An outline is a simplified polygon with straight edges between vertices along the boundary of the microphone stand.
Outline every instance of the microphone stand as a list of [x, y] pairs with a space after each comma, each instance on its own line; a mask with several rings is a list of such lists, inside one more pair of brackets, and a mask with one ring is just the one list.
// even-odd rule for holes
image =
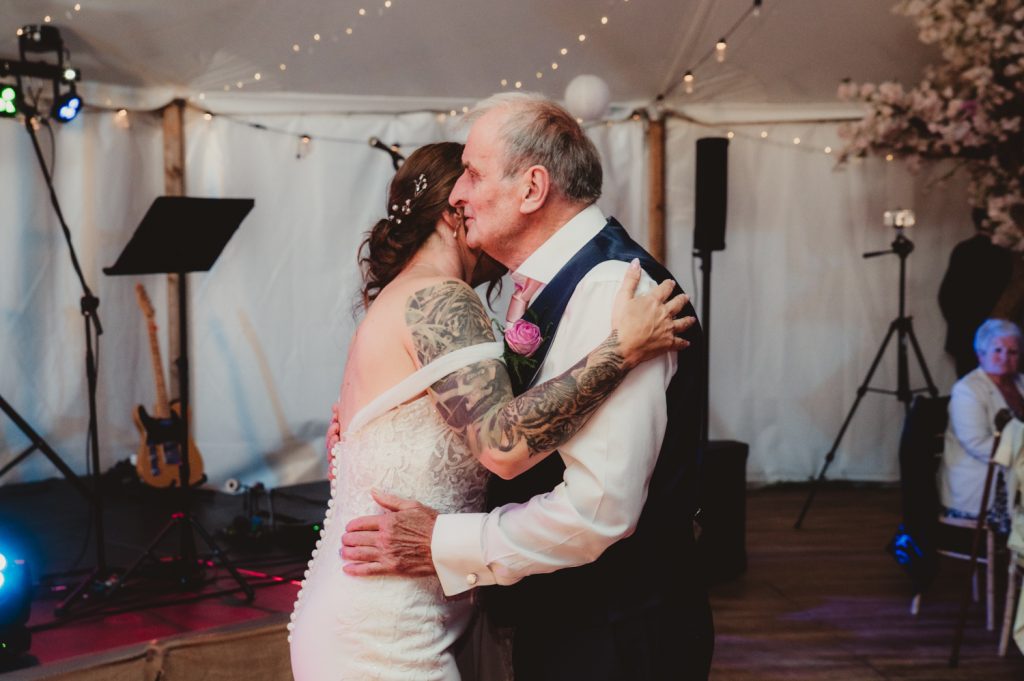
[[61, 210], [50, 173], [47, 167], [36, 133], [38, 110], [28, 109], [25, 116], [25, 126], [30, 138], [68, 247], [72, 263], [83, 293], [80, 303], [80, 309], [84, 322], [86, 345], [85, 365], [87, 382], [89, 414], [88, 439], [92, 472], [92, 499], [97, 558], [95, 567], [91, 574], [74, 589], [55, 609], [56, 616], [62, 616], [73, 602], [86, 595], [94, 584], [112, 579], [106, 559], [102, 496], [100, 490], [100, 457], [96, 400], [97, 384], [97, 365], [93, 342], [95, 337], [96, 347], [103, 331], [98, 312], [100, 301], [87, 284], [79, 263], [69, 228]]

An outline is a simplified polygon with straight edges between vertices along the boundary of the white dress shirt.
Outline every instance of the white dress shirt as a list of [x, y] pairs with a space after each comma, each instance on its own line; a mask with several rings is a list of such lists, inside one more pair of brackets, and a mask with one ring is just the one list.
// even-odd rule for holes
[[[433, 563], [446, 596], [452, 596], [476, 586], [514, 583], [526, 576], [591, 563], [609, 546], [635, 531], [666, 430], [666, 389], [677, 368], [675, 353], [669, 353], [643, 363], [632, 371], [578, 433], [558, 449], [566, 467], [562, 482], [549, 492], [535, 496], [524, 504], [507, 504], [488, 513], [438, 515], [431, 543]], [[577, 363], [610, 333], [613, 302], [629, 263], [608, 260], [592, 269], [580, 282], [569, 301], [539, 373], [537, 384], [551, 379]], [[604, 227], [607, 221], [598, 207], [590, 206], [572, 218], [522, 263], [517, 272], [547, 285], [570, 258]], [[644, 272], [637, 295], [655, 286], [653, 280]]]

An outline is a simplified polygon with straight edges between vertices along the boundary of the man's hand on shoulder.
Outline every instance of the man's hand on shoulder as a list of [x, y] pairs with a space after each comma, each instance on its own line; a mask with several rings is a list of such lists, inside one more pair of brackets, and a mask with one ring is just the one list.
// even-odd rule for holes
[[438, 512], [415, 501], [373, 490], [371, 494], [376, 502], [385, 509], [385, 514], [355, 518], [347, 524], [342, 540], [341, 556], [346, 562], [343, 569], [348, 574], [356, 576], [387, 575], [428, 576], [436, 574], [431, 555], [431, 540]]

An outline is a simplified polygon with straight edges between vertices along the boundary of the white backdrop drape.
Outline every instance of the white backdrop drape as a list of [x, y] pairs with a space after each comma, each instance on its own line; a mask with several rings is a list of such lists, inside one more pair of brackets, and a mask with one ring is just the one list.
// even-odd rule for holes
[[[951, 364], [941, 351], [944, 328], [935, 299], [951, 246], [970, 233], [961, 182], [925, 191], [930, 176], [911, 177], [894, 163], [870, 159], [836, 172], [823, 146], [838, 146], [833, 123], [764, 126], [737, 125], [729, 153], [728, 249], [714, 255], [711, 320], [711, 436], [750, 443], [749, 480], [802, 480], [816, 473], [897, 310], [897, 258], [861, 259], [861, 252], [888, 248], [895, 234], [881, 225], [881, 211], [900, 205], [916, 209], [919, 225], [908, 234], [918, 247], [908, 261], [908, 306], [929, 367], [942, 393], [954, 380]], [[220, 116], [208, 121], [191, 111], [186, 118], [186, 183], [189, 196], [254, 197], [255, 206], [210, 273], [190, 275], [190, 319], [194, 432], [212, 486], [234, 477], [271, 486], [324, 476], [322, 438], [344, 369], [359, 279], [354, 255], [365, 231], [382, 212], [392, 169], [388, 156], [366, 145], [369, 136], [414, 145], [460, 136], [432, 114], [250, 116], [266, 130]], [[130, 418], [134, 405], [153, 403], [154, 386], [144, 325], [133, 294], [134, 277], [105, 277], [100, 269], [113, 263], [153, 198], [163, 193], [162, 133], [159, 116], [91, 113], [56, 131], [56, 184], [87, 281], [101, 299], [103, 330], [99, 383], [101, 470], [133, 454], [139, 440]], [[26, 133], [13, 121], [0, 122], [0, 202], [8, 217], [0, 256], [0, 392], [79, 473], [85, 469], [87, 409], [78, 285]], [[646, 165], [643, 123], [633, 121], [590, 128], [606, 170], [603, 210], [618, 217], [641, 243], [646, 243]], [[829, 475], [840, 478], [890, 481], [897, 476], [896, 448], [902, 409], [893, 396], [869, 395], [860, 406]], [[668, 265], [700, 306], [694, 280], [701, 278], [691, 258], [695, 139], [718, 131], [671, 119], [668, 137]], [[45, 458], [35, 453], [0, 480], [0, 484], [51, 477], [57, 473]], [[0, 414], [0, 466], [29, 446], [13, 423]], [[163, 276], [139, 277], [148, 287], [162, 327], [166, 325], [166, 288]], [[892, 341], [871, 385], [895, 388], [896, 341]], [[301, 154], [299, 135], [308, 133], [314, 142]], [[912, 360], [913, 388], [923, 384]]]

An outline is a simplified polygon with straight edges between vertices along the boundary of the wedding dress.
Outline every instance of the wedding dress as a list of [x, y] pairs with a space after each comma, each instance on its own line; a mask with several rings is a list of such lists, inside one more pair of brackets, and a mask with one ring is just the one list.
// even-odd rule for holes
[[457, 350], [424, 366], [360, 410], [333, 451], [334, 478], [322, 530], [300, 590], [288, 628], [293, 673], [296, 681], [346, 680], [415, 681], [457, 681], [459, 677], [450, 648], [471, 621], [472, 609], [469, 593], [449, 599], [444, 596], [437, 577], [354, 577], [344, 574], [339, 550], [345, 526], [354, 517], [383, 512], [370, 496], [370, 488], [416, 500], [443, 513], [482, 511], [487, 472], [475, 459], [463, 441], [447, 427], [429, 397], [422, 394], [427, 387], [456, 370], [485, 359], [500, 358], [503, 344], [486, 343]]

